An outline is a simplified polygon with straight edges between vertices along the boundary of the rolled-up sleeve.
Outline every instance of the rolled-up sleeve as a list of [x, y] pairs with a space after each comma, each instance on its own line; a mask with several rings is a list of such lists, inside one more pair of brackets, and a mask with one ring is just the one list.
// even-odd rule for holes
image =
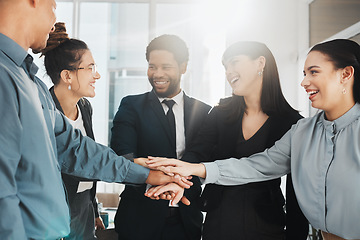
[[108, 147], [97, 143], [91, 139], [81, 134], [79, 130], [73, 128], [70, 123], [66, 120], [62, 113], [56, 110], [55, 115], [55, 132], [59, 164], [63, 173], [95, 180], [99, 180], [107, 182], [113, 182], [139, 184], [145, 183], [150, 170], [134, 163], [123, 157], [118, 155]]

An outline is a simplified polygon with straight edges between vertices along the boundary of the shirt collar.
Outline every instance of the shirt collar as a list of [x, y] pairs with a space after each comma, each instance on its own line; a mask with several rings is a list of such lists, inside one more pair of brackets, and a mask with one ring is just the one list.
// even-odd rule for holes
[[332, 121], [329, 121], [325, 119], [325, 114], [326, 113], [322, 112], [320, 120], [324, 125], [326, 129], [330, 130], [335, 133], [344, 128], [360, 117], [360, 104], [358, 103], [356, 103], [353, 107], [340, 117]]
[[1, 51], [11, 59], [16, 65], [21, 66], [21, 65], [25, 59], [28, 54], [23, 48], [14, 41], [5, 35], [1, 33], [0, 34], [0, 51]]
[[162, 104], [163, 100], [170, 100], [170, 99], [174, 100], [176, 104], [180, 105], [184, 100], [184, 92], [181, 90], [177, 95], [172, 98], [164, 98], [158, 97], [159, 100]]
[[5, 35], [1, 33], [0, 34], [0, 50], [18, 66], [23, 67], [25, 71], [27, 71], [31, 78], [32, 79], [34, 79], [34, 77], [38, 70], [38, 67], [33, 63], [33, 59], [31, 55], [27, 52], [18, 44], [13, 40]]

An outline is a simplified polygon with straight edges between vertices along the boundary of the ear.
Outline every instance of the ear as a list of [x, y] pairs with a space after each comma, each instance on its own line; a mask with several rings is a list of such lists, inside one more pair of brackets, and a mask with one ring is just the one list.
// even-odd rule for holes
[[266, 58], [264, 56], [260, 56], [257, 60], [258, 60], [259, 68], [259, 69], [263, 71], [264, 67], [265, 69], [266, 62]]
[[353, 80], [354, 72], [354, 68], [352, 66], [348, 66], [342, 69], [341, 79], [341, 83], [345, 83], [345, 84], [351, 80], [352, 78]]
[[62, 81], [67, 84], [71, 84], [72, 80], [72, 75], [71, 71], [67, 70], [62, 70], [60, 74], [61, 80]]
[[186, 72], [187, 68], [187, 62], [182, 62], [184, 63], [181, 63], [179, 67], [180, 69], [180, 73], [183, 74]]

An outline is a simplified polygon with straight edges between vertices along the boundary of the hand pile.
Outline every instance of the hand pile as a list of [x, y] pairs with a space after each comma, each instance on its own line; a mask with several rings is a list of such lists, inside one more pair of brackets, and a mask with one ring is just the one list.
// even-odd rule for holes
[[174, 205], [181, 201], [184, 205], [190, 205], [190, 201], [184, 196], [184, 192], [185, 188], [188, 189], [194, 184], [190, 181], [191, 179], [191, 173], [190, 168], [191, 164], [186, 162], [181, 161], [176, 159], [160, 158], [156, 157], [149, 157], [147, 158], [138, 158], [134, 159], [134, 162], [147, 168], [151, 169], [150, 173], [147, 180], [147, 184], [154, 185], [144, 195], [150, 198], [157, 200], [161, 199], [166, 200], [171, 200], [171, 204]]

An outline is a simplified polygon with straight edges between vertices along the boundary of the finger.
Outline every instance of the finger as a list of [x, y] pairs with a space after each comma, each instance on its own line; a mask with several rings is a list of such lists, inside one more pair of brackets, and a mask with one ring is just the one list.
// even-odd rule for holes
[[173, 181], [183, 188], [189, 189], [193, 184], [191, 181], [185, 179], [185, 181], [183, 181], [183, 179], [178, 175], [176, 175], [173, 177]]
[[190, 201], [184, 196], [181, 198], [181, 202], [186, 205], [190, 205]]
[[172, 194], [168, 194], [165, 196], [167, 196], [166, 200], [170, 200], [174, 198], [173, 197]]
[[178, 203], [181, 199], [183, 196], [183, 191], [180, 191], [176, 193], [175, 196], [171, 202], [171, 205], [175, 205], [178, 204]]
[[177, 166], [176, 163], [177, 162], [170, 159], [162, 158], [157, 158], [155, 159], [151, 159], [146, 161], [146, 164], [152, 167], [167, 166]]
[[158, 167], [156, 169], [161, 171], [168, 175], [169, 176], [174, 176], [175, 174], [169, 171], [168, 167], [162, 166]]
[[181, 180], [184, 182], [191, 182], [189, 181], [188, 180], [192, 179], [187, 177], [181, 176]]
[[157, 200], [161, 199], [157, 196], [155, 196], [152, 194], [147, 192], [143, 194], [147, 197], [148, 197], [153, 200]]
[[155, 186], [157, 187], [153, 187], [149, 188], [145, 194], [145, 196], [150, 197], [154, 195], [154, 194], [160, 186]]
[[158, 196], [163, 193], [170, 191], [172, 191], [171, 186], [169, 185], [162, 185], [164, 186], [159, 186], [157, 187], [155, 193], [154, 191], [153, 196]]
[[163, 193], [159, 195], [159, 198], [163, 200], [168, 200], [168, 195], [165, 193]]
[[166, 172], [177, 174], [185, 177], [186, 179], [188, 176], [187, 172], [186, 174], [186, 169], [182, 168], [184, 167], [178, 166], [166, 166], [164, 169], [165, 173]]
[[100, 225], [100, 229], [104, 229], [103, 230], [105, 229], [105, 226], [103, 222], [101, 220]]
[[164, 157], [160, 157], [148, 156], [148, 159], [151, 160], [168, 160], [169, 158]]

